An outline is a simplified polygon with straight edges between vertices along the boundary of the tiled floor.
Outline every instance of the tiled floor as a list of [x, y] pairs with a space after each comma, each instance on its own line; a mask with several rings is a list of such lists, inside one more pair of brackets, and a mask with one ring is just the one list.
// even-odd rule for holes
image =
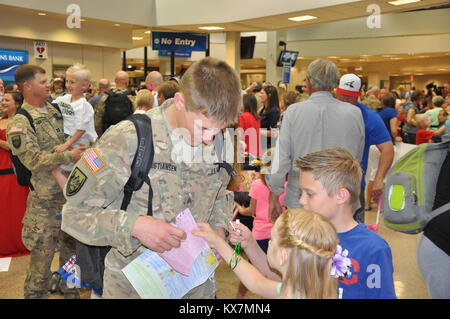
[[[417, 264], [417, 246], [421, 235], [407, 235], [387, 229], [380, 223], [378, 234], [384, 238], [390, 245], [392, 250], [394, 269], [394, 278], [397, 297], [403, 299], [425, 299], [429, 298], [425, 283], [420, 274]], [[23, 298], [23, 285], [29, 260], [29, 256], [13, 258], [8, 272], [0, 272], [0, 299], [19, 299]], [[234, 299], [240, 282], [224, 262], [216, 269], [216, 278], [218, 285], [217, 297], [220, 299], [227, 298]], [[375, 222], [376, 215], [375, 211], [366, 212], [366, 224], [372, 224]], [[55, 258], [52, 266], [52, 270], [57, 270], [57, 258]], [[81, 296], [83, 298], [89, 298], [89, 291], [84, 291]], [[260, 298], [251, 293], [247, 293], [246, 298]], [[62, 296], [55, 294], [51, 298], [62, 298]]]

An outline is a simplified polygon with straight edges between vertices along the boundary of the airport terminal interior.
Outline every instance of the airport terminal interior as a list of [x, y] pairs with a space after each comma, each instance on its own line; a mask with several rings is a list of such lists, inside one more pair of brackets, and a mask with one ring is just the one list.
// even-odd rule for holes
[[[331, 60], [337, 67], [341, 76], [347, 73], [356, 74], [361, 80], [363, 93], [374, 87], [400, 93], [416, 90], [441, 92], [450, 79], [450, 2], [438, 0], [306, 0], [302, 1], [284, 0], [260, 2], [251, 0], [212, 1], [208, 0], [140, 0], [124, 1], [52, 0], [38, 1], [16, 0], [0, 0], [0, 77], [6, 85], [14, 82], [14, 70], [21, 64], [33, 64], [44, 68], [49, 80], [64, 76], [67, 69], [76, 62], [85, 65], [91, 72], [90, 93], [95, 95], [100, 79], [109, 79], [113, 85], [116, 72], [123, 70], [129, 75], [129, 89], [137, 89], [144, 84], [148, 74], [153, 71], [160, 71], [165, 81], [175, 78], [179, 80], [190, 66], [207, 55], [227, 62], [239, 74], [242, 90], [249, 88], [255, 82], [268, 83], [285, 91], [305, 92], [307, 67], [315, 59]], [[406, 234], [386, 228], [380, 215], [377, 233], [391, 246], [395, 292], [398, 299], [430, 299], [427, 287], [418, 267], [417, 250], [421, 234]], [[25, 278], [30, 259], [28, 253], [21, 256], [0, 256], [0, 299], [23, 299]], [[215, 273], [218, 299], [235, 299], [238, 293], [239, 281], [226, 262], [219, 265]], [[377, 204], [373, 201], [366, 211], [365, 224], [375, 224], [377, 219]], [[91, 290], [82, 289], [81, 299], [91, 299]], [[57, 251], [52, 264], [52, 272], [59, 268]], [[247, 291], [245, 299], [262, 297]], [[63, 294], [50, 294], [50, 299], [63, 299]]]

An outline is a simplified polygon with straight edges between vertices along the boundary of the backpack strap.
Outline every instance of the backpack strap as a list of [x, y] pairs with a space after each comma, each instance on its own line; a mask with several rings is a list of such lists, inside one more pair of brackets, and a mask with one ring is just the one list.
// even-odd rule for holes
[[442, 206], [434, 210], [429, 214], [428, 221], [430, 221], [434, 218], [441, 214], [442, 213], [446, 212], [446, 211], [450, 210], [450, 201]]
[[154, 154], [151, 120], [146, 114], [133, 114], [126, 119], [129, 120], [134, 124], [137, 132], [138, 147], [131, 166], [131, 175], [124, 188], [124, 196], [121, 207], [121, 210], [126, 210], [131, 198], [133, 192], [139, 190], [142, 186], [144, 182], [149, 185], [148, 210], [147, 215], [152, 216], [152, 201], [153, 193], [148, 175], [153, 162]]
[[58, 104], [56, 103], [50, 103], [50, 105], [52, 105], [62, 116], [62, 113]]
[[[16, 112], [16, 114], [20, 114], [26, 117], [28, 120], [33, 130], [36, 131], [36, 128], [35, 128], [33, 119], [29, 113], [29, 112], [22, 108], [19, 108]], [[34, 191], [34, 188], [30, 180], [29, 187], [31, 191]], [[10, 149], [9, 151], [11, 160], [13, 160], [13, 156], [15, 156]], [[23, 166], [23, 164], [21, 163], [19, 164]], [[16, 157], [19, 162], [18, 157]], [[13, 166], [14, 168], [14, 165]]]
[[220, 171], [220, 168], [224, 168], [226, 170], [230, 177], [238, 176], [238, 175], [234, 169], [230, 164], [226, 162], [222, 159], [223, 155], [223, 150], [224, 140], [223, 131], [221, 130], [220, 129], [219, 133], [214, 136], [213, 142], [216, 153], [218, 160], [218, 162], [213, 164], [218, 165]]
[[33, 119], [29, 113], [29, 112], [22, 108], [19, 108], [16, 112], [16, 114], [20, 114], [25, 116], [28, 120], [30, 124], [34, 131], [36, 131], [34, 124], [34, 123]]

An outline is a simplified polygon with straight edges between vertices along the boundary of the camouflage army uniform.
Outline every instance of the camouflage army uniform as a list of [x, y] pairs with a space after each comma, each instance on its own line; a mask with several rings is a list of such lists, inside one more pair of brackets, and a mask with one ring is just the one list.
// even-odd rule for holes
[[371, 109], [376, 110], [380, 108], [381, 108], [381, 104], [380, 100], [378, 100], [375, 96], [371, 95], [370, 96], [364, 99], [361, 103], [365, 105]]
[[[105, 94], [104, 94], [96, 105], [94, 115], [94, 124], [96, 132], [98, 136], [99, 139], [104, 132], [103, 129], [103, 119], [105, 111], [105, 106], [106, 106], [105, 102], [109, 95]], [[117, 88], [119, 89], [114, 89], [111, 91], [118, 93], [123, 93], [127, 91], [127, 89], [123, 88]], [[130, 95], [128, 96], [133, 103], [134, 109], [135, 107], [135, 96]]]
[[[130, 235], [135, 221], [141, 215], [147, 215], [148, 185], [144, 183], [141, 189], [134, 193], [126, 212], [119, 209], [123, 198], [123, 188], [131, 173], [131, 164], [137, 148], [137, 140], [135, 126], [129, 121], [122, 121], [106, 132], [96, 144], [95, 149], [101, 159], [98, 163], [103, 168], [91, 170], [84, 158], [77, 163], [64, 190], [67, 200], [64, 206], [62, 229], [85, 244], [101, 246], [109, 245], [113, 247], [108, 254], [105, 260], [104, 289], [104, 298], [140, 298], [124, 275], [121, 270], [147, 249], [138, 240]], [[151, 109], [146, 113], [152, 120], [153, 140], [155, 151], [153, 165], [149, 173], [153, 194], [153, 216], [173, 224], [177, 215], [188, 207], [197, 222], [207, 222], [213, 227], [221, 227], [227, 230], [227, 223], [232, 217], [233, 193], [225, 189], [230, 179], [224, 168], [219, 170], [215, 164], [193, 164], [177, 163], [172, 160], [171, 154], [173, 146], [170, 136], [170, 127], [164, 114], [166, 106]], [[214, 298], [216, 289], [214, 275], [203, 284], [191, 290], [184, 298]], [[203, 148], [203, 152], [215, 156], [213, 144]]]
[[[60, 264], [63, 265], [75, 253], [75, 240], [61, 231], [61, 220], [56, 218], [56, 214], [61, 212], [65, 199], [61, 190], [52, 175], [52, 170], [62, 164], [69, 164], [73, 160], [70, 152], [55, 153], [52, 148], [65, 142], [62, 116], [55, 108], [48, 104], [43, 108], [37, 108], [25, 102], [22, 106], [32, 117], [36, 132], [32, 128], [27, 118], [20, 114], [15, 115], [8, 125], [7, 130], [7, 138], [10, 149], [32, 173], [31, 182], [34, 188], [29, 194], [27, 201], [27, 208], [23, 221], [22, 240], [27, 249], [31, 251], [31, 257], [24, 288], [25, 298], [44, 298], [48, 296], [48, 288], [51, 275], [51, 264], [55, 251], [56, 244], [59, 240], [60, 258]], [[71, 289], [69, 293], [75, 293]]]

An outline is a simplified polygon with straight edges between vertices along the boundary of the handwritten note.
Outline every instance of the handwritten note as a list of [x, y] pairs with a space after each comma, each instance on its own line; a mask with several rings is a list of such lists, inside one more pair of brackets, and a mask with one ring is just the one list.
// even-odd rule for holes
[[180, 212], [176, 218], [175, 226], [181, 228], [186, 232], [187, 238], [181, 242], [180, 247], [172, 249], [158, 255], [163, 259], [178, 272], [187, 276], [188, 276], [192, 265], [202, 250], [206, 242], [203, 238], [192, 235], [192, 230], [197, 230], [198, 227], [189, 209]]
[[177, 216], [175, 225], [183, 229], [187, 234], [186, 240], [182, 241], [179, 248], [174, 248], [163, 253], [157, 253], [148, 249], [125, 267], [122, 271], [138, 293], [141, 298], [156, 299], [170, 298], [177, 299], [182, 297], [193, 288], [203, 283], [214, 273], [215, 269], [219, 264], [216, 257], [204, 239], [200, 237], [192, 235], [192, 230], [199, 229], [189, 209], [186, 209]]
[[177, 272], [154, 251], [147, 250], [139, 256], [124, 268], [122, 270], [141, 298], [148, 299], [165, 299], [170, 298], [175, 299], [179, 299], [192, 289], [197, 286], [205, 282], [214, 272], [219, 263], [209, 246], [206, 243], [191, 267], [189, 275], [186, 276]]

